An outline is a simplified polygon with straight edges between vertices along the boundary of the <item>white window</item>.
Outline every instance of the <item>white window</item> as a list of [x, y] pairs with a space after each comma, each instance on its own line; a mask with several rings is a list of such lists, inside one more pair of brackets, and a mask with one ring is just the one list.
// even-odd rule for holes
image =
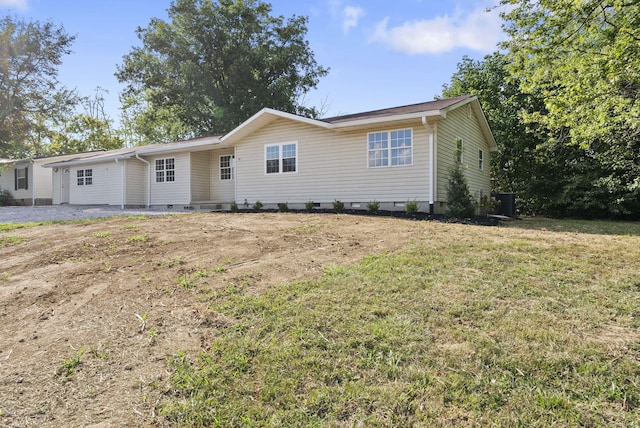
[[297, 172], [297, 142], [290, 143], [287, 143], [265, 146], [265, 173], [268, 174], [293, 173]]
[[456, 158], [457, 162], [462, 163], [464, 160], [464, 143], [462, 139], [460, 138], [456, 138], [455, 141], [456, 146], [455, 150]]
[[77, 185], [79, 186], [88, 185], [92, 185], [92, 169], [79, 169], [81, 170], [77, 170]]
[[175, 182], [175, 158], [168, 158], [166, 159], [155, 159], [156, 182]]
[[407, 166], [412, 165], [412, 129], [398, 130], [372, 133], [368, 134], [368, 164], [369, 168], [396, 166]]
[[24, 167], [26, 168], [15, 169], [15, 190], [24, 189], [28, 189], [28, 167]]
[[221, 155], [220, 158], [220, 181], [228, 180], [232, 180], [234, 177], [234, 155]]
[[483, 152], [480, 148], [478, 154], [478, 165], [480, 170], [483, 170]]

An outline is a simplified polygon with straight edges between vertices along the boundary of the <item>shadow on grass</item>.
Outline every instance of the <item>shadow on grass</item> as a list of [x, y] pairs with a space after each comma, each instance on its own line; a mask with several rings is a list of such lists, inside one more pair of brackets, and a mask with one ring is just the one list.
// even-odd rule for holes
[[605, 235], [640, 236], [640, 222], [630, 222], [603, 220], [589, 220], [555, 219], [530, 217], [516, 221], [504, 223], [504, 226], [514, 228], [558, 232], [569, 232]]

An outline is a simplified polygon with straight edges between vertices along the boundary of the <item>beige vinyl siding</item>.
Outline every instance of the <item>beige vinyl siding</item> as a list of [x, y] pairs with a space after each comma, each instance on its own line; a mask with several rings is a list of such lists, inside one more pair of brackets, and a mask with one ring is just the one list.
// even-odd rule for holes
[[140, 161], [132, 158], [124, 161], [123, 163], [126, 169], [125, 175], [126, 185], [126, 190], [125, 205], [132, 206], [141, 206], [146, 205], [147, 201], [146, 195], [147, 191], [148, 171], [147, 165]]
[[[437, 174], [437, 200], [446, 202], [446, 188], [450, 170], [453, 166], [455, 161], [456, 139], [460, 137], [463, 141], [464, 152], [462, 165], [472, 194], [478, 201], [481, 195], [490, 195], [490, 154], [489, 145], [482, 134], [479, 122], [471, 110], [471, 106], [468, 104], [449, 112], [446, 119], [438, 122], [437, 145], [437, 159], [438, 163]], [[484, 168], [480, 171], [478, 163], [478, 153], [481, 148], [483, 150], [484, 160]]]
[[52, 161], [49, 159], [36, 159], [33, 164], [33, 173], [31, 178], [33, 179], [33, 195], [36, 200], [36, 204], [46, 201], [47, 203], [51, 203], [53, 189], [52, 176], [52, 168], [45, 168], [41, 165]]
[[217, 203], [229, 203], [235, 201], [235, 178], [228, 180], [220, 180], [220, 156], [229, 155], [233, 156], [234, 152], [232, 148], [225, 150], [216, 150], [211, 152], [210, 164], [212, 165], [211, 178], [211, 200]]
[[[190, 167], [190, 152], [183, 152], [181, 153], [160, 155], [146, 158], [151, 164], [151, 205], [190, 205], [190, 199], [191, 174]], [[155, 159], [168, 159], [172, 157], [175, 161], [175, 181], [171, 182], [156, 182], [155, 173]]]
[[14, 171], [13, 167], [9, 164], [10, 165], [0, 165], [0, 190], [8, 190], [13, 196], [14, 190]]
[[[237, 146], [236, 155], [237, 199], [239, 203], [261, 201], [265, 203], [303, 203], [310, 200], [321, 203], [331, 202], [337, 199], [346, 202], [366, 202], [376, 200], [382, 202], [403, 202], [409, 200], [427, 201], [429, 188], [428, 133], [421, 125], [384, 127], [341, 133], [280, 119], [252, 135]], [[413, 129], [413, 166], [368, 168], [368, 132], [385, 131], [409, 128]], [[296, 173], [280, 174], [265, 174], [265, 145], [297, 141], [298, 169]]]
[[209, 201], [211, 193], [211, 152], [208, 151], [191, 152], [191, 201]]
[[[114, 162], [105, 162], [107, 163], [90, 164], [79, 166], [74, 166], [70, 168], [70, 199], [69, 203], [75, 205], [120, 205], [122, 202], [122, 172], [121, 165]], [[78, 186], [77, 181], [77, 170], [92, 169], [92, 185], [86, 185]]]

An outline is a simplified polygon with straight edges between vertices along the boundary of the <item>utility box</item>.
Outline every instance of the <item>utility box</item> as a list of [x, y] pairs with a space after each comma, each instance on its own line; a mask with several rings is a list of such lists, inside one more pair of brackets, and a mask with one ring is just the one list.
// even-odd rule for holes
[[498, 214], [510, 217], [516, 217], [515, 198], [515, 193], [493, 193], [490, 195], [498, 201], [500, 201], [500, 205], [497, 209]]

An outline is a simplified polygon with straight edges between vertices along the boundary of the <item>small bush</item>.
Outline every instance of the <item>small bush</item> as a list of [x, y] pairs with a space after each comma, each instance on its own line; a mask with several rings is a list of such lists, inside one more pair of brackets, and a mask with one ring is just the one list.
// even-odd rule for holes
[[259, 200], [255, 202], [252, 207], [253, 209], [253, 210], [257, 211], [261, 210], [264, 206], [264, 204], [260, 201]]
[[286, 203], [278, 203], [278, 208], [279, 212], [287, 212], [289, 210], [288, 207], [288, 203], [284, 202]]
[[410, 215], [416, 214], [417, 213], [419, 209], [419, 205], [417, 201], [413, 200], [414, 201], [408, 201], [405, 206], [405, 212]]
[[371, 213], [376, 213], [379, 211], [380, 207], [380, 202], [374, 200], [374, 201], [367, 203], [366, 208], [367, 206], [367, 210]]
[[338, 200], [334, 200], [333, 205], [334, 210], [338, 213], [340, 213], [344, 212], [345, 208], [345, 204], [342, 201]]
[[305, 203], [305, 205], [306, 211], [311, 212], [314, 210], [315, 202], [311, 200], [310, 200]]
[[234, 213], [237, 213], [239, 210], [237, 203], [235, 201], [231, 203], [230, 207], [230, 211]]
[[489, 214], [496, 214], [497, 210], [501, 203], [501, 202], [492, 197], [490, 197], [487, 195], [483, 195], [480, 200], [478, 207], [479, 214], [482, 216], [486, 216]]
[[456, 162], [454, 168], [450, 171], [447, 186], [447, 214], [453, 217], [460, 217], [465, 218], [472, 217], [475, 212], [475, 202], [473, 197], [470, 192], [467, 180], [463, 172], [460, 162]]
[[13, 198], [13, 197], [9, 191], [5, 189], [0, 189], [0, 206], [12, 206], [16, 204], [14, 199]]

